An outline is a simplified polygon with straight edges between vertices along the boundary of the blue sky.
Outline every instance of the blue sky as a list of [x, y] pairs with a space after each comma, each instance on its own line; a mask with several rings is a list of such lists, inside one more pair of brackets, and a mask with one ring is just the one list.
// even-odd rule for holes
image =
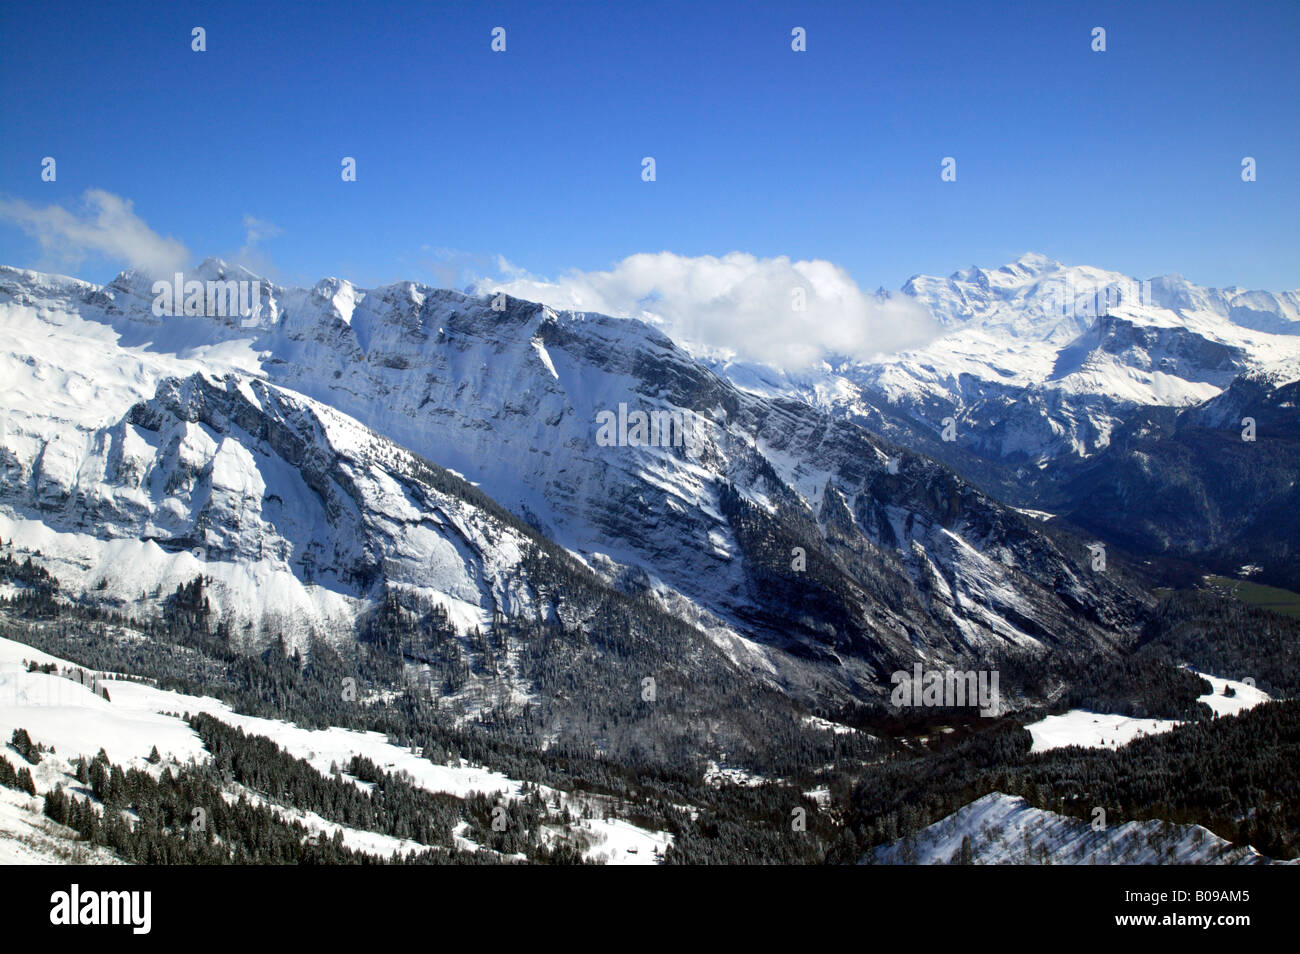
[[[122, 269], [127, 252], [84, 245], [51, 205], [82, 221], [90, 188], [127, 200], [147, 229], [180, 242], [191, 257], [243, 257], [283, 281], [308, 282], [334, 274], [365, 284], [408, 278], [448, 285], [495, 271], [498, 255], [536, 277], [609, 267], [633, 253], [778, 256], [836, 262], [863, 288], [896, 288], [914, 273], [945, 274], [970, 264], [998, 265], [1028, 251], [1146, 276], [1176, 271], [1202, 284], [1300, 288], [1300, 68], [1300, 3], [686, 3], [454, 3], [6, 4], [0, 14], [0, 263], [57, 269], [102, 282]], [[340, 181], [343, 156], [357, 158], [357, 182]], [[193, 26], [207, 29], [207, 53], [190, 50]], [[1258, 181], [1241, 182], [1243, 156], [1257, 159]], [[489, 50], [494, 26], [506, 27], [507, 52]], [[957, 159], [957, 182], [939, 180], [944, 156]], [[40, 181], [44, 156], [57, 158], [57, 181]], [[1090, 50], [1094, 26], [1106, 28], [1107, 52]], [[790, 50], [795, 25], [807, 30], [807, 52]], [[656, 158], [657, 181], [641, 181], [643, 156]], [[55, 229], [57, 239], [43, 247], [39, 229]], [[248, 216], [262, 236], [249, 243]]]

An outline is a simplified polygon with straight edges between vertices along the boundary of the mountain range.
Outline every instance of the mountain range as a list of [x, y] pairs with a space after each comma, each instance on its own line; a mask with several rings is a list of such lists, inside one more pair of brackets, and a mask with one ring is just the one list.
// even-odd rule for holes
[[1299, 539], [1294, 519], [1296, 438], [1300, 430], [1294, 387], [1300, 379], [1300, 293], [1204, 288], [1175, 275], [1142, 280], [1109, 270], [1061, 264], [1034, 253], [993, 270], [973, 266], [943, 278], [913, 276], [899, 293], [925, 305], [943, 332], [923, 348], [864, 360], [837, 360], [800, 373], [706, 358], [710, 365], [753, 394], [796, 398], [937, 458], [1007, 503], [1036, 510], [1148, 558], [1171, 558], [1230, 573], [1246, 570], [1275, 585], [1296, 587]]
[[[124, 608], [157, 606], [177, 586], [202, 573], [217, 613], [255, 645], [260, 628], [346, 644], [385, 599], [437, 614], [466, 639], [507, 618], [556, 623], [572, 612], [539, 562], [543, 556], [684, 624], [702, 653], [763, 686], [815, 707], [882, 699], [895, 671], [1017, 653], [1112, 654], [1134, 644], [1155, 603], [1149, 581], [1118, 553], [1161, 554], [1232, 567], [1250, 563], [1268, 579], [1289, 581], [1295, 523], [1276, 519], [1295, 497], [1295, 383], [1300, 377], [1300, 296], [1199, 288], [1177, 278], [1139, 281], [1029, 256], [998, 270], [968, 269], [943, 280], [916, 276], [902, 288], [934, 313], [944, 335], [919, 351], [800, 372], [698, 359], [649, 325], [508, 298], [468, 295], [407, 282], [367, 290], [334, 278], [290, 289], [211, 258], [184, 280], [253, 285], [256, 308], [243, 314], [160, 314], [152, 277], [130, 270], [105, 286], [13, 268], [0, 268], [0, 356], [6, 381], [0, 444], [0, 535], [42, 558], [78, 599]], [[600, 441], [597, 421], [621, 410], [677, 423], [688, 442]], [[535, 692], [528, 674], [504, 667], [518, 700]], [[1239, 416], [1257, 418], [1257, 440], [1241, 441]], [[1119, 548], [1109, 564], [1095, 560], [1098, 541]]]

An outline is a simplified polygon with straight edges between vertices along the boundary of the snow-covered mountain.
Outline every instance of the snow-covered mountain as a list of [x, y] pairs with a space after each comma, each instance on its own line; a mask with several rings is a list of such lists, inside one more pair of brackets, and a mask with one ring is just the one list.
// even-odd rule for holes
[[360, 599], [381, 576], [393, 585], [423, 589], [464, 626], [479, 625], [495, 611], [521, 612], [527, 601], [510, 576], [527, 544], [519, 532], [447, 492], [439, 492], [426, 463], [332, 409], [244, 372], [255, 365], [245, 346], [202, 341], [183, 354], [123, 344], [111, 327], [48, 311], [7, 308], [3, 431], [0, 535], [41, 550], [64, 585], [122, 606], [144, 592], [162, 594], [200, 573], [213, 574], [221, 584], [213, 591], [222, 608], [244, 618], [274, 613], [300, 632], [351, 624]]
[[1199, 566], [1227, 574], [1247, 573], [1268, 584], [1300, 589], [1300, 523], [1294, 518], [1300, 497], [1300, 362], [1286, 360], [1243, 372], [1215, 398], [1184, 409], [1143, 408], [1114, 432], [1110, 446], [1080, 467], [1059, 489], [1054, 507], [1076, 525], [1136, 552], [1196, 562]]
[[1068, 267], [1037, 255], [1029, 255], [993, 271], [972, 267], [945, 279], [912, 278], [903, 290], [925, 304], [950, 332], [924, 348], [855, 372], [854, 379], [896, 405], [953, 415], [978, 453], [1040, 465], [1064, 454], [1087, 456], [1108, 443], [1110, 432], [1127, 407], [1141, 405], [1180, 407], [1200, 403], [1218, 394], [1239, 372], [1284, 358], [1300, 358], [1300, 294], [1202, 288], [1174, 275], [1144, 281], [1092, 267]]
[[[1230, 573], [1244, 566], [1279, 586], [1300, 586], [1295, 566], [1300, 540], [1292, 514], [1300, 464], [1295, 452], [1300, 426], [1293, 391], [1300, 379], [1300, 293], [1203, 288], [1174, 275], [1143, 280], [1087, 266], [1067, 266], [1032, 253], [998, 269], [967, 268], [945, 279], [916, 275], [901, 290], [927, 307], [945, 332], [923, 348], [864, 361], [838, 361], [801, 373], [709, 358], [702, 360], [749, 393], [774, 398], [797, 398], [947, 463], [968, 479], [1006, 502], [1054, 516], [1143, 556], [1170, 557]], [[1254, 421], [1257, 439], [1242, 441], [1246, 420]], [[1184, 578], [1188, 572], [1172, 564], [1168, 571]]]
[[[336, 633], [387, 588], [417, 589], [463, 628], [490, 626], [493, 613], [529, 616], [548, 613], [524, 563], [550, 539], [623, 588], [652, 593], [662, 606], [697, 626], [742, 667], [785, 689], [817, 699], [880, 695], [891, 671], [916, 660], [981, 655], [1010, 646], [1091, 649], [1121, 644], [1134, 636], [1149, 598], [1119, 572], [1093, 573], [1083, 545], [995, 502], [934, 461], [890, 444], [826, 409], [742, 391], [642, 322], [568, 313], [513, 299], [477, 298], [408, 282], [367, 290], [336, 279], [288, 290], [211, 259], [186, 280], [255, 282], [257, 309], [244, 316], [156, 315], [151, 281], [130, 271], [105, 287], [15, 269], [0, 269], [0, 359], [7, 382], [0, 424], [0, 535], [55, 558], [60, 577], [90, 598], [163, 594], [201, 569], [225, 585], [224, 611], [280, 613]], [[630, 419], [634, 412], [656, 413], [688, 439], [665, 446], [600, 438], [602, 413]], [[458, 471], [482, 489], [479, 495], [440, 468]]]
[[[763, 394], [793, 394], [945, 460], [1009, 498], [1032, 501], [1037, 485], [1069, 472], [1070, 464], [1107, 448], [1114, 432], [1139, 407], [1185, 408], [1214, 399], [1242, 372], [1279, 364], [1300, 370], [1300, 291], [1272, 292], [1205, 288], [1174, 275], [1144, 280], [1093, 267], [1064, 265], [1035, 253], [993, 270], [973, 266], [946, 277], [914, 276], [901, 291], [926, 306], [945, 331], [924, 347], [867, 361], [843, 361], [797, 375], [743, 364], [718, 367], [743, 386]], [[942, 437], [946, 418], [953, 419], [952, 441]]]
[[[524, 801], [523, 779], [549, 785], [528, 851], [553, 842], [595, 858], [602, 843], [621, 861], [658, 858], [669, 846], [685, 860], [716, 857], [690, 807], [726, 800], [725, 839], [752, 826], [752, 806], [771, 801], [782, 833], [790, 797], [817, 813], [848, 791], [872, 791], [874, 768], [943, 753], [944, 739], [1013, 754], [1030, 743], [1015, 721], [879, 714], [900, 668], [997, 668], [1004, 677], [996, 711], [1052, 704], [1070, 680], [1074, 707], [1096, 705], [1098, 667], [1134, 682], [1130, 652], [1156, 619], [1154, 594], [1117, 559], [1097, 563], [1092, 538], [1003, 503], [945, 463], [873, 432], [911, 436], [904, 407], [870, 404], [874, 419], [776, 380], [740, 387], [644, 323], [402, 283], [367, 290], [336, 279], [289, 289], [211, 260], [186, 280], [249, 283], [255, 292], [235, 314], [157, 314], [153, 282], [128, 271], [106, 286], [0, 267], [0, 593], [10, 655], [0, 714], [16, 757], [44, 772], [0, 806], [0, 828], [50, 860], [67, 855], [69, 831], [36, 818], [32, 790], [52, 795], [50, 822], [88, 824], [57, 799], [83, 769], [68, 758], [133, 740], [122, 761], [147, 774], [182, 764], [206, 724], [173, 716], [196, 711], [273, 740], [332, 785], [334, 762], [359, 755], [412, 777], [415, 790], [462, 798], [461, 820], [487, 845], [486, 804], [455, 787], [500, 782]], [[1159, 493], [1170, 467], [1193, 476], [1220, 522], [1200, 529], [1250, 549], [1216, 496], [1237, 471], [1253, 467], [1258, 486], [1242, 514], [1286, 491], [1296, 385], [1285, 361], [1232, 374], [1208, 399], [1180, 407], [1135, 405], [1102, 447], [1057, 482], [1097, 503], [1062, 511], [1104, 539], [1162, 529], [1128, 520], [1120, 503]], [[979, 861], [1034, 860], [1256, 860], [1197, 832], [1143, 821], [1098, 841], [1068, 819], [1003, 801], [973, 805], [877, 860], [949, 859], [969, 835]], [[431, 846], [398, 829], [365, 829], [208, 772], [225, 797], [252, 799], [297, 833], [384, 856]], [[1222, 473], [1183, 466], [1244, 413], [1257, 418], [1267, 466], [1247, 451]], [[68, 675], [24, 664], [29, 645], [113, 673], [111, 706]], [[642, 829], [629, 817], [569, 819], [566, 807], [605, 812], [644, 773], [641, 805], [680, 805]], [[1163, 689], [1129, 685], [1100, 692], [1116, 706], [1185, 719]], [[75, 713], [32, 713], [30, 693], [67, 683], [85, 697]], [[464, 744], [493, 756], [473, 765], [438, 755]], [[28, 760], [19, 728], [60, 755]], [[465, 847], [459, 827], [433, 840], [446, 849]], [[604, 802], [565, 801], [594, 784]], [[1284, 556], [1291, 524], [1272, 520]], [[229, 701], [198, 698], [209, 684]], [[280, 636], [302, 655], [278, 653]]]
[[894, 843], [875, 849], [869, 861], [875, 864], [1044, 864], [1061, 865], [1206, 864], [1276, 864], [1247, 846], [1234, 846], [1200, 825], [1171, 824], [1160, 820], [1132, 821], [1097, 830], [1088, 822], [1030, 806], [1023, 798], [996, 793], [986, 795], [939, 821]]

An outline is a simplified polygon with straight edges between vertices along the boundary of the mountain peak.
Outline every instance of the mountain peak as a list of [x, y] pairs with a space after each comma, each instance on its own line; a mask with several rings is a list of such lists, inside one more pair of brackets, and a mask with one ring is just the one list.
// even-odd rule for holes
[[1064, 267], [1062, 263], [1038, 252], [1026, 252], [1013, 263], [1003, 268], [1018, 267], [1022, 270], [1036, 274], [1040, 274], [1044, 272], [1058, 270]]
[[204, 280], [237, 280], [262, 281], [264, 277], [239, 264], [229, 263], [222, 259], [215, 257], [208, 257], [195, 269], [187, 274], [187, 278], [198, 278]]
[[979, 285], [984, 287], [1003, 286], [1042, 276], [1046, 273], [1065, 269], [1063, 264], [1040, 253], [1027, 252], [1014, 261], [994, 269], [990, 269], [977, 265], [972, 265], [968, 268], [954, 272], [950, 277], [952, 281]]
[[[185, 281], [240, 281], [261, 282], [266, 279], [241, 265], [229, 263], [217, 257], [207, 257], [198, 266], [179, 270]], [[150, 289], [156, 280], [172, 281], [176, 273], [158, 273], [154, 270], [132, 266], [122, 271], [107, 287], [136, 291], [143, 295], [143, 289]]]

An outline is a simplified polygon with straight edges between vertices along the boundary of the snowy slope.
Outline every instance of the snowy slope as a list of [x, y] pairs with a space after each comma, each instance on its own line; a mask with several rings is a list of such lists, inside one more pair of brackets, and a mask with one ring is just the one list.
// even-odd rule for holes
[[[1140, 737], [1168, 732], [1182, 723], [1176, 720], [1140, 718], [1090, 712], [1086, 710], [1070, 710], [1060, 715], [1051, 715], [1024, 727], [1033, 737], [1032, 752], [1041, 752], [1072, 745], [1091, 748], [1117, 748]], [[1206, 704], [1219, 716], [1234, 715], [1270, 700], [1269, 695], [1246, 683], [1196, 673], [1212, 685], [1212, 692], [1198, 697], [1197, 701]]]
[[120, 860], [105, 850], [77, 843], [74, 831], [43, 816], [43, 800], [0, 786], [0, 865], [109, 864], [122, 864]]
[[[219, 612], [255, 621], [275, 612], [289, 636], [346, 631], [378, 581], [411, 588], [443, 606], [462, 629], [487, 625], [494, 609], [522, 611], [527, 600], [511, 577], [525, 546], [521, 536], [422, 480], [424, 462], [327, 406], [266, 383], [245, 338], [220, 340], [245, 331], [190, 318], [191, 327], [150, 326], [147, 311], [126, 321], [105, 294], [75, 281], [21, 274], [23, 291], [0, 281], [0, 371], [9, 383], [0, 399], [0, 535], [29, 552], [39, 550], [67, 590], [93, 590], [98, 598], [121, 606], [144, 594], [164, 595], [201, 572], [214, 578]], [[78, 307], [101, 321], [83, 321]]]
[[[55, 748], [63, 758], [94, 757], [102, 746], [115, 764], [143, 769], [154, 746], [165, 759], [183, 764], [208, 758], [199, 736], [175, 713], [203, 713], [249, 733], [268, 737], [292, 756], [304, 759], [324, 775], [359, 754], [390, 772], [406, 772], [417, 786], [462, 798], [474, 791], [518, 798], [523, 783], [486, 769], [465, 764], [438, 766], [402, 747], [391, 744], [385, 735], [342, 728], [306, 729], [289, 722], [241, 715], [220, 700], [158, 689], [141, 682], [103, 679], [112, 701], [106, 701], [83, 686], [61, 676], [27, 672], [22, 660], [57, 664], [61, 669], [78, 667], [26, 645], [0, 638], [0, 732], [7, 740], [15, 728], [26, 728], [33, 739]], [[39, 793], [46, 790], [39, 765], [34, 772]]]
[[876, 849], [871, 864], [945, 864], [960, 860], [963, 840], [969, 837], [972, 864], [1247, 864], [1274, 863], [1247, 847], [1234, 847], [1199, 825], [1173, 825], [1162, 821], [1127, 822], [1094, 832], [1089, 822], [1031, 807], [1021, 798], [992, 792], [911, 836]]
[[[305, 760], [324, 776], [358, 755], [428, 791], [463, 798], [475, 792], [516, 800], [523, 797], [523, 782], [463, 760], [439, 766], [378, 733], [339, 728], [306, 729], [289, 722], [241, 715], [217, 699], [158, 689], [137, 681], [103, 677], [111, 702], [62, 675], [28, 672], [25, 662], [56, 665], [61, 673], [79, 667], [19, 642], [0, 638], [0, 736], [7, 740], [18, 727], [26, 730], [33, 740], [55, 750], [32, 769], [38, 793], [70, 784], [70, 762], [80, 755], [91, 759], [103, 748], [115, 765], [156, 771], [146, 759], [155, 746], [165, 765], [207, 761], [208, 754], [198, 736], [176, 713], [205, 713], [248, 734], [269, 738], [290, 755]], [[605, 799], [537, 786], [549, 806], [557, 795], [561, 806], [579, 817], [570, 831], [582, 834], [590, 843], [586, 856], [613, 864], [656, 864], [673, 839], [668, 833], [649, 831], [604, 813]], [[47, 832], [31, 799], [0, 787], [0, 859], [8, 852], [19, 863], [61, 859], [57, 833]], [[423, 846], [374, 832], [347, 828], [307, 812], [273, 804], [277, 813], [329, 838], [341, 830], [345, 845], [374, 854], [408, 853]], [[241, 787], [226, 794], [233, 800], [241, 794], [261, 802], [266, 799]], [[5, 746], [10, 762], [25, 765], [15, 752]]]

